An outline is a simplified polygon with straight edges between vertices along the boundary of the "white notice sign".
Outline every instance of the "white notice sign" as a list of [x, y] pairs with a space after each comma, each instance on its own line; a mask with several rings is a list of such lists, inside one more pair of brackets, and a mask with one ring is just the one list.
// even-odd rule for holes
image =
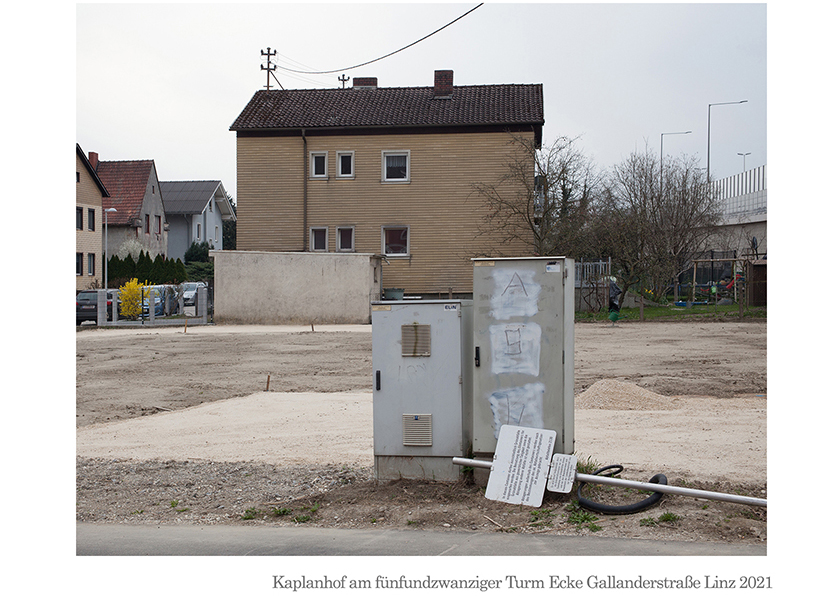
[[556, 431], [508, 425], [502, 425], [500, 429], [495, 453], [485, 496], [489, 499], [515, 504], [541, 507], [556, 436]]
[[550, 473], [547, 485], [547, 490], [551, 492], [564, 493], [570, 493], [575, 480], [577, 460], [576, 456], [560, 454], [555, 454], [552, 460]]

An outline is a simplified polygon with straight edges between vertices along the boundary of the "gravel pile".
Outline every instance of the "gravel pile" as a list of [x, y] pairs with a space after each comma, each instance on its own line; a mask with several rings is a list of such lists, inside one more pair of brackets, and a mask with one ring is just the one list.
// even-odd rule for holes
[[678, 403], [676, 399], [660, 395], [623, 380], [613, 379], [604, 379], [596, 382], [586, 390], [575, 397], [575, 409], [580, 410], [602, 409], [609, 410], [644, 410], [651, 411], [676, 409]]

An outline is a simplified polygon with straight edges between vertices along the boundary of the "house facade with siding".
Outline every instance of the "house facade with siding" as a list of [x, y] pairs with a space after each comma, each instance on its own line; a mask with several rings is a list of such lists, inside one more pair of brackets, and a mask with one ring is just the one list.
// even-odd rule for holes
[[[525, 256], [525, 246], [504, 245], [497, 233], [482, 231], [486, 203], [475, 193], [474, 184], [495, 182], [505, 171], [506, 163], [521, 155], [528, 166], [534, 161], [514, 140], [529, 138], [540, 147], [543, 119], [542, 85], [503, 85], [453, 86], [453, 71], [435, 71], [433, 87], [379, 88], [375, 78], [354, 78], [351, 88], [324, 90], [259, 90], [229, 129], [237, 134], [237, 249], [253, 251], [374, 253], [383, 255], [383, 288], [403, 288], [406, 294], [433, 296], [472, 293], [472, 258], [479, 256]], [[504, 194], [523, 199], [518, 184], [501, 186]]]
[[103, 221], [102, 202], [109, 194], [104, 185], [91, 165], [88, 158], [78, 143], [76, 149], [76, 291], [102, 287], [103, 271], [102, 251]]

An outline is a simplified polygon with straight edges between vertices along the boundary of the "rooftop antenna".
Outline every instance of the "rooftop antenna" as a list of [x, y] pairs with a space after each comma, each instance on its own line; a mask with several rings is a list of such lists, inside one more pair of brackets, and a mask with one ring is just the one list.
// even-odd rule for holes
[[266, 89], [269, 90], [271, 89], [270, 80], [271, 75], [275, 81], [278, 82], [274, 75], [274, 71], [276, 70], [276, 65], [270, 61], [270, 57], [274, 58], [277, 52], [269, 47], [268, 46], [266, 52], [261, 51], [261, 56], [266, 57], [267, 61], [266, 66], [262, 64], [260, 68], [267, 71], [267, 80]]
[[341, 84], [342, 89], [345, 88], [345, 84], [350, 80], [350, 77], [346, 77], [344, 73], [337, 79], [341, 82], [342, 86]]

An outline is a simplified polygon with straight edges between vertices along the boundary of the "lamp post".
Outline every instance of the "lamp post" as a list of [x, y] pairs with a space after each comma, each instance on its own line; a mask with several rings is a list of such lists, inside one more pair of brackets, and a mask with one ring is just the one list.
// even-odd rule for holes
[[739, 156], [743, 156], [743, 171], [745, 174], [746, 170], [746, 156], [750, 155], [751, 153], [752, 152], [748, 152], [744, 153], [740, 153], [736, 154]]
[[710, 129], [711, 107], [713, 106], [730, 105], [747, 103], [747, 100], [740, 100], [742, 101], [737, 101], [718, 103], [710, 103], [708, 106], [708, 119], [707, 150], [707, 183], [710, 183]]
[[660, 190], [662, 190], [662, 178], [663, 156], [663, 137], [666, 135], [679, 135], [690, 134], [692, 131], [686, 131], [684, 132], [677, 132], [661, 133], [660, 163]]
[[108, 297], [108, 213], [118, 211], [114, 208], [109, 208], [104, 210], [104, 227], [105, 231], [104, 250], [105, 248], [104, 257], [104, 282], [106, 292]]

